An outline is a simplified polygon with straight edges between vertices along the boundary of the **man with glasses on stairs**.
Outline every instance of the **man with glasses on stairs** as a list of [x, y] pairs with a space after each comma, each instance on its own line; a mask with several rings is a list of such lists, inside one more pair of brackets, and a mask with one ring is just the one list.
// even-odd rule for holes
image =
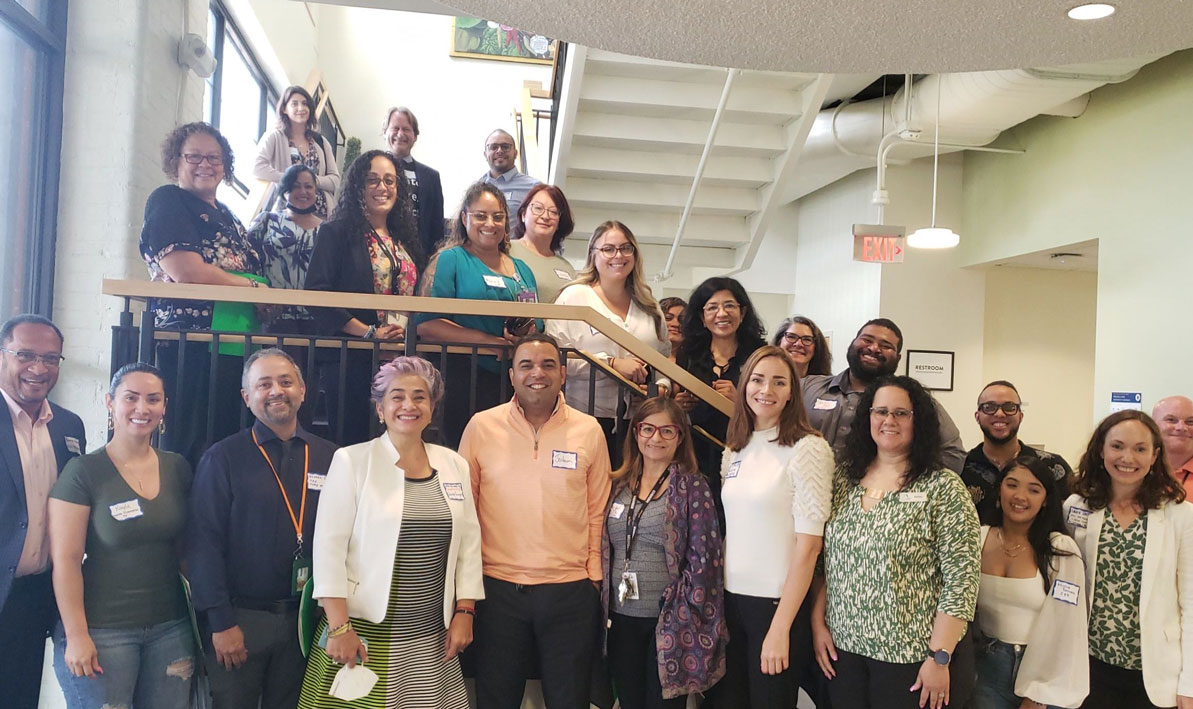
[[485, 141], [484, 154], [490, 169], [480, 177], [480, 181], [493, 184], [501, 190], [506, 198], [509, 214], [516, 214], [528, 191], [542, 181], [521, 172], [516, 168], [518, 152], [513, 136], [504, 130], [498, 129], [490, 134]]

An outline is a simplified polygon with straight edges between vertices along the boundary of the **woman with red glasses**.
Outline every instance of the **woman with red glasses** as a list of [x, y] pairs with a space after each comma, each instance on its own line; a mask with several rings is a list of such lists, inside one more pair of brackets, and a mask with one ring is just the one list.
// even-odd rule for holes
[[624, 450], [624, 464], [615, 471], [602, 544], [602, 606], [607, 627], [606, 652], [610, 672], [622, 709], [685, 707], [686, 695], [707, 690], [724, 674], [727, 631], [723, 616], [722, 546], [711, 489], [697, 468], [686, 415], [671, 398], [659, 397], [646, 400], [632, 416]]

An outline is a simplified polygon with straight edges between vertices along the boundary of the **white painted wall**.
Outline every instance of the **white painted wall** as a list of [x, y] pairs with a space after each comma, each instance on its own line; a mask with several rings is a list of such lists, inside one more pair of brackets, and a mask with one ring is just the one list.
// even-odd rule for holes
[[1110, 391], [1141, 391], [1148, 411], [1157, 399], [1173, 393], [1193, 393], [1188, 367], [1193, 340], [1186, 303], [1193, 262], [1187, 247], [1189, 228], [1193, 221], [1193, 201], [1189, 196], [1193, 146], [1189, 118], [1193, 113], [1193, 51], [1186, 50], [1147, 66], [1130, 82], [1093, 91], [1087, 112], [1077, 119], [1041, 117], [1014, 128], [1006, 139], [1027, 152], [1019, 156], [974, 153], [966, 156], [962, 256], [965, 263], [976, 264], [1098, 237], [1099, 264], [1092, 420], [1107, 414]]
[[[1097, 307], [1097, 273], [998, 266], [986, 270], [983, 383], [1002, 378], [1016, 384], [1025, 403], [1025, 416], [1020, 435], [1022, 440], [1060, 454], [1075, 466], [1088, 440], [1093, 409], [1095, 326]], [[969, 404], [976, 403], [976, 391]]]

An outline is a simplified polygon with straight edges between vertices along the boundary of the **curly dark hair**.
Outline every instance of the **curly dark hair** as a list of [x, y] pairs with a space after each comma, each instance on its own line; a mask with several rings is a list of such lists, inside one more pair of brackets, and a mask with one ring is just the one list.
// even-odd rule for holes
[[933, 399], [918, 381], [909, 376], [882, 376], [870, 383], [860, 397], [846, 440], [844, 471], [849, 479], [856, 483], [864, 477], [868, 467], [877, 456], [877, 446], [871, 435], [870, 425], [871, 421], [870, 413], [877, 391], [884, 387], [896, 387], [905, 391], [910, 399], [913, 416], [913, 435], [907, 470], [903, 478], [903, 488], [909, 487], [921, 477], [942, 468], [942, 440], [938, 413]]
[[[1001, 471], [998, 494], [1001, 502], [1001, 487], [1008, 473], [1017, 468], [1026, 469], [1044, 489], [1045, 497], [1041, 507], [1028, 529], [1028, 540], [1031, 546], [1042, 577], [1045, 593], [1050, 589], [1056, 570], [1053, 561], [1056, 556], [1072, 556], [1071, 552], [1055, 549], [1051, 540], [1053, 532], [1068, 535], [1063, 516], [1063, 493], [1048, 464], [1035, 455], [1021, 455], [1007, 463]], [[1003, 525], [1003, 508], [999, 503], [989, 515], [989, 526], [1000, 529]]]
[[355, 159], [345, 173], [338, 196], [336, 206], [329, 221], [345, 223], [348, 234], [362, 235], [372, 230], [367, 218], [364, 196], [366, 176], [374, 159], [383, 158], [391, 163], [397, 176], [397, 192], [395, 206], [387, 215], [386, 222], [392, 240], [401, 244], [414, 262], [420, 275], [426, 266], [427, 259], [421, 246], [413, 213], [411, 188], [402, 171], [389, 153], [382, 150], [370, 150]]
[[564, 194], [558, 187], [544, 183], [539, 183], [530, 189], [524, 197], [520, 205], [515, 218], [511, 215], [510, 239], [521, 239], [525, 234], [525, 216], [532, 198], [540, 192], [545, 192], [555, 204], [559, 214], [558, 223], [550, 244], [551, 251], [558, 255], [563, 255], [563, 241], [574, 231], [575, 223], [570, 206]]
[[752, 352], [765, 342], [765, 329], [744, 287], [735, 279], [723, 276], [708, 278], [694, 289], [688, 299], [688, 306], [684, 312], [682, 321], [683, 341], [677, 361], [698, 362], [709, 357], [712, 336], [703, 323], [703, 309], [708, 300], [716, 293], [723, 290], [730, 291], [741, 307], [741, 322], [736, 333], [739, 352]]
[[832, 375], [832, 355], [827, 340], [818, 326], [811, 319], [801, 315], [795, 315], [782, 321], [774, 333], [771, 344], [781, 347], [783, 336], [793, 324], [801, 324], [809, 328], [815, 341], [813, 348], [813, 355], [808, 364], [807, 375]]
[[461, 201], [455, 217], [453, 220], [448, 234], [438, 247], [440, 251], [457, 246], [466, 246], [469, 242], [466, 225], [464, 223], [464, 214], [475, 201], [483, 194], [488, 193], [497, 200], [502, 210], [507, 216], [505, 224], [505, 237], [499, 246], [499, 250], [503, 253], [509, 253], [509, 240], [510, 218], [508, 204], [502, 191], [492, 184], [484, 181], [477, 181], [468, 187]]
[[182, 148], [188, 138], [195, 134], [204, 133], [214, 138], [219, 145], [223, 160], [224, 182], [230, 185], [233, 183], [234, 169], [234, 157], [230, 144], [215, 127], [205, 122], [192, 122], [177, 127], [169, 133], [163, 141], [161, 147], [161, 162], [162, 170], [169, 179], [176, 182], [178, 178], [178, 167]]
[[1168, 502], [1182, 502], [1185, 498], [1185, 492], [1182, 485], [1172, 476], [1166, 458], [1160, 430], [1152, 418], [1144, 412], [1135, 410], [1126, 410], [1113, 413], [1101, 421], [1096, 428], [1078, 465], [1078, 475], [1074, 487], [1074, 492], [1084, 498], [1093, 510], [1107, 508], [1111, 497], [1111, 479], [1105, 466], [1102, 452], [1110, 429], [1126, 421], [1138, 421], [1149, 430], [1156, 453], [1156, 461], [1144, 478], [1136, 494], [1136, 501], [1144, 510], [1158, 509]]

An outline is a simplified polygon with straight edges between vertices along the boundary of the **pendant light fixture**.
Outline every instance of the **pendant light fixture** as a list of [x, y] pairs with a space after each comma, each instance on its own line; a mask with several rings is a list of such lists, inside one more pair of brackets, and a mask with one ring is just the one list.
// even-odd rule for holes
[[949, 228], [936, 226], [936, 212], [938, 173], [939, 149], [939, 126], [940, 118], [941, 86], [942, 82], [938, 75], [937, 80], [937, 96], [934, 147], [932, 210], [931, 227], [918, 229], [910, 234], [907, 238], [907, 245], [914, 248], [931, 249], [943, 249], [956, 247], [959, 243], [961, 237]]

